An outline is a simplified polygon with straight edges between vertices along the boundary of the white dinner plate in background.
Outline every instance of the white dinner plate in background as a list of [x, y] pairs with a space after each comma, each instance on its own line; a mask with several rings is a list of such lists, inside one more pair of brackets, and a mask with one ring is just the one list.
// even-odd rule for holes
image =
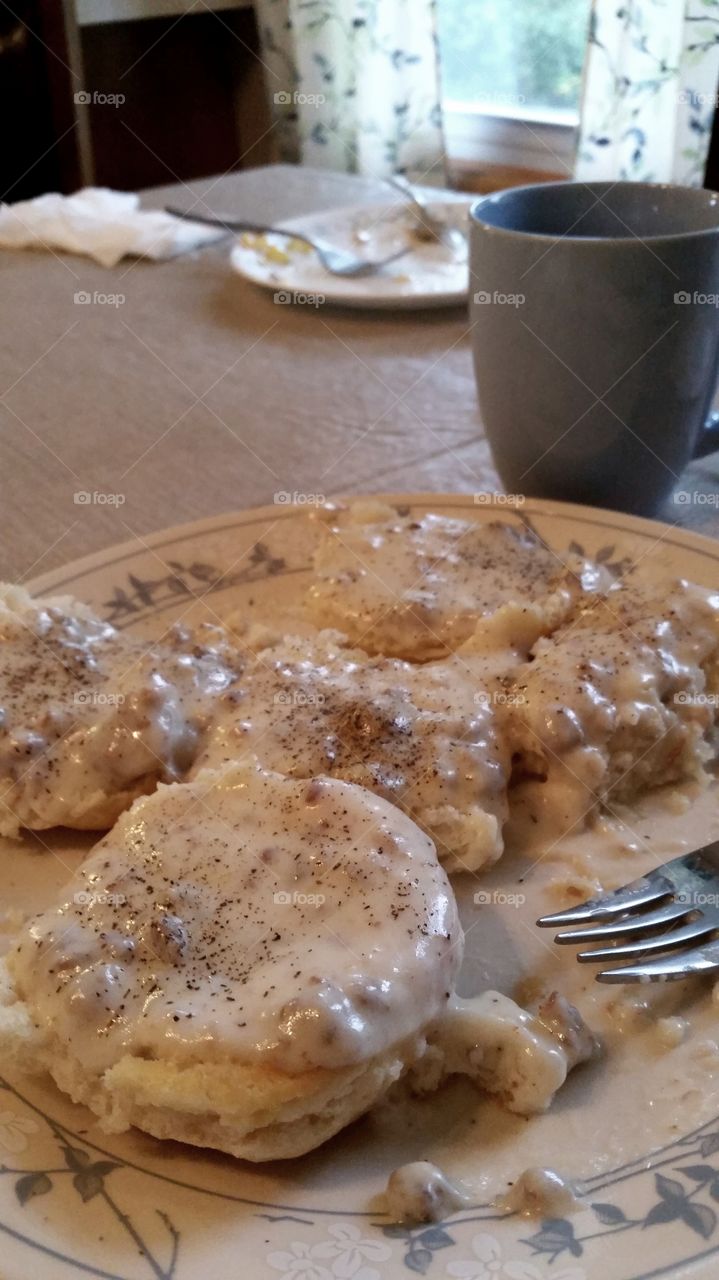
[[[333, 277], [322, 265], [313, 249], [283, 235], [242, 233], [231, 251], [231, 264], [239, 274], [275, 293], [277, 301], [313, 308], [328, 303], [357, 308], [381, 308], [406, 309], [463, 305], [468, 295], [467, 247], [451, 248], [436, 242], [414, 242], [410, 252], [377, 274], [358, 278]], [[340, 208], [281, 222], [284, 228], [305, 234], [364, 257], [376, 260], [401, 248], [411, 236], [412, 217], [405, 206], [395, 200]], [[446, 219], [451, 227], [466, 231], [471, 198], [449, 198], [429, 202], [430, 211]]]

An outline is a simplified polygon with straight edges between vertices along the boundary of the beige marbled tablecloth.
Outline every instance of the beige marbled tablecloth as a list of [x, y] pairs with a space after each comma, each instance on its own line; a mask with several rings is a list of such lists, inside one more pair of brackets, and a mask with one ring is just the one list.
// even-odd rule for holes
[[[471, 362], [469, 323], [464, 309], [396, 313], [285, 306], [230, 271], [227, 244], [165, 263], [125, 262], [108, 271], [80, 257], [28, 251], [0, 253], [0, 501], [4, 518], [0, 575], [21, 580], [123, 539], [188, 520], [272, 501], [277, 491], [327, 494], [364, 491], [491, 490], [499, 487], [479, 419]], [[377, 183], [338, 174], [277, 166], [146, 192], [146, 203], [189, 206], [200, 195], [197, 211], [269, 220], [378, 197], [386, 191]], [[719, 536], [717, 506], [696, 503], [669, 511], [669, 518]], [[694, 467], [690, 487], [710, 493], [719, 490], [717, 455]], [[73, 500], [80, 492], [122, 495], [121, 505]], [[77, 293], [123, 296], [123, 302], [76, 303]]]

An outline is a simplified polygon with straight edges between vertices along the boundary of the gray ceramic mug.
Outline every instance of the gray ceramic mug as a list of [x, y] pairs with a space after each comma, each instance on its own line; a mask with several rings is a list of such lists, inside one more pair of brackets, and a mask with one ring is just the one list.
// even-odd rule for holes
[[473, 350], [481, 413], [498, 472], [507, 491], [652, 514], [670, 493], [691, 458], [719, 448], [719, 426], [707, 417], [716, 387], [719, 359], [719, 195], [705, 190], [637, 183], [575, 183], [557, 182], [510, 189], [479, 200], [471, 210], [470, 290]]

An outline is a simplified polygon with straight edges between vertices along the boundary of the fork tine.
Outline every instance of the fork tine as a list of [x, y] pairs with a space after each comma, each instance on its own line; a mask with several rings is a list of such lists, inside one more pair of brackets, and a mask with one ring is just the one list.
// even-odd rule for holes
[[717, 927], [703, 918], [655, 937], [642, 938], [623, 945], [612, 945], [577, 953], [577, 961], [587, 963], [624, 958], [631, 958], [658, 951], [674, 949], [680, 945], [692, 942], [707, 936]]
[[552, 927], [568, 924], [578, 924], [593, 920], [610, 919], [615, 916], [633, 909], [659, 902], [674, 891], [670, 881], [658, 870], [617, 890], [580, 904], [576, 907], [544, 916], [537, 920], [537, 924], [542, 927]]
[[678, 980], [696, 974], [707, 973], [719, 970], [719, 940], [700, 946], [686, 953], [681, 952], [675, 956], [666, 956], [634, 966], [621, 966], [614, 969], [600, 971], [596, 976], [598, 981], [606, 983], [649, 982]]
[[555, 941], [560, 944], [568, 944], [597, 941], [628, 935], [636, 935], [684, 918], [693, 910], [690, 904], [670, 901], [658, 909], [614, 919], [589, 928], [575, 929], [557, 935]]

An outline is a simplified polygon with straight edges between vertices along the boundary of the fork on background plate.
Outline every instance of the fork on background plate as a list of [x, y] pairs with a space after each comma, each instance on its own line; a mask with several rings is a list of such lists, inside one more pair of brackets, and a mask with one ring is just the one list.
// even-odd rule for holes
[[385, 179], [388, 184], [400, 192], [409, 203], [409, 208], [414, 215], [413, 235], [422, 242], [437, 242], [456, 249], [460, 244], [466, 247], [467, 235], [458, 228], [448, 223], [446, 219], [433, 213], [428, 200], [401, 174], [397, 173]]
[[323, 267], [332, 275], [348, 278], [359, 278], [376, 274], [411, 251], [413, 246], [409, 243], [380, 259], [371, 260], [337, 248], [326, 242], [293, 230], [231, 218], [210, 217], [168, 206], [165, 211], [178, 218], [218, 227], [229, 232], [252, 232], [256, 234], [274, 234], [301, 241], [314, 249]]
[[596, 976], [599, 982], [619, 983], [665, 981], [719, 971], [719, 840], [666, 863], [623, 887], [566, 910], [541, 917], [536, 923], [541, 927], [580, 926], [556, 935], [556, 942], [562, 944], [606, 944], [578, 953], [577, 958], [582, 963], [593, 963], [629, 960], [633, 962], [600, 971]]

